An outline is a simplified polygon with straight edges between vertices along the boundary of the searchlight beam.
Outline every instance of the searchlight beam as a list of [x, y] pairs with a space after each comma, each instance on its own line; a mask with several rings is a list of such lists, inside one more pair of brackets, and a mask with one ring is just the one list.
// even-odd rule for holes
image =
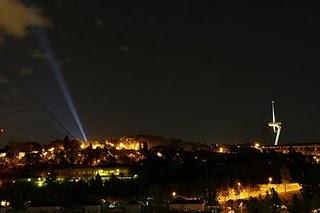
[[74, 103], [66, 83], [58, 65], [57, 61], [54, 54], [49, 41], [45, 33], [40, 31], [39, 36], [39, 42], [45, 53], [47, 57], [48, 62], [51, 68], [52, 73], [54, 77], [57, 82], [61, 92], [65, 100], [73, 118], [80, 133], [81, 139], [87, 141], [87, 138], [84, 130]]

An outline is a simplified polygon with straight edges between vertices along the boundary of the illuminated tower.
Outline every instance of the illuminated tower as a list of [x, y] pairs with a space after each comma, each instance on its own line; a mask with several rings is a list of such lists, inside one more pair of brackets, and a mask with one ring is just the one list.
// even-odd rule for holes
[[271, 127], [273, 127], [273, 131], [275, 134], [275, 140], [274, 145], [277, 146], [278, 144], [278, 142], [281, 130], [281, 122], [276, 122], [275, 113], [275, 105], [273, 100], [272, 103], [272, 123], [271, 121], [268, 125]]

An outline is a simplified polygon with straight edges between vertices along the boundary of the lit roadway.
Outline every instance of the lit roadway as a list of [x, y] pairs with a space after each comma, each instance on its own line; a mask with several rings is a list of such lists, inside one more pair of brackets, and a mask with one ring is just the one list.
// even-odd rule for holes
[[234, 200], [243, 199], [243, 200], [251, 198], [249, 197], [254, 197], [265, 196], [266, 192], [270, 192], [270, 191], [273, 187], [279, 195], [280, 197], [285, 198], [291, 197], [294, 193], [295, 194], [299, 193], [301, 186], [297, 183], [289, 183], [291, 184], [286, 184], [286, 186], [283, 184], [260, 184], [258, 189], [251, 188], [253, 189], [245, 188], [240, 190], [240, 194], [236, 195], [234, 190], [232, 189], [229, 190], [229, 195], [225, 196], [222, 195], [225, 194], [221, 192], [219, 193], [218, 194], [218, 199], [220, 203], [220, 204], [224, 203], [229, 200]]

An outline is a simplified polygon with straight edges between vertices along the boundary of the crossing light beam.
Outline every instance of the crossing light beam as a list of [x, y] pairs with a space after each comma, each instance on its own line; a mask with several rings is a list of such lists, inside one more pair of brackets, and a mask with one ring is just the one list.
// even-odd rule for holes
[[40, 31], [38, 35], [39, 42], [45, 53], [54, 78], [56, 81], [67, 105], [72, 116], [77, 127], [77, 129], [80, 134], [81, 139], [87, 141], [87, 138], [84, 130], [78, 113], [72, 98], [69, 91], [67, 84], [62, 74], [58, 64], [54, 53], [51, 47], [50, 43], [46, 34], [40, 30]]

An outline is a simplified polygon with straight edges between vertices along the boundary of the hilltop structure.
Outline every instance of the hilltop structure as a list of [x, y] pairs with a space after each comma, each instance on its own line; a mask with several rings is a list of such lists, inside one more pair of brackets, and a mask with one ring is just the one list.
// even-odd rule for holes
[[273, 121], [268, 124], [270, 127], [273, 127], [273, 130], [275, 134], [275, 140], [274, 145], [277, 146], [278, 144], [280, 134], [281, 130], [281, 127], [282, 123], [280, 122], [276, 122], [275, 111], [275, 104], [273, 100], [272, 103], [272, 117]]

